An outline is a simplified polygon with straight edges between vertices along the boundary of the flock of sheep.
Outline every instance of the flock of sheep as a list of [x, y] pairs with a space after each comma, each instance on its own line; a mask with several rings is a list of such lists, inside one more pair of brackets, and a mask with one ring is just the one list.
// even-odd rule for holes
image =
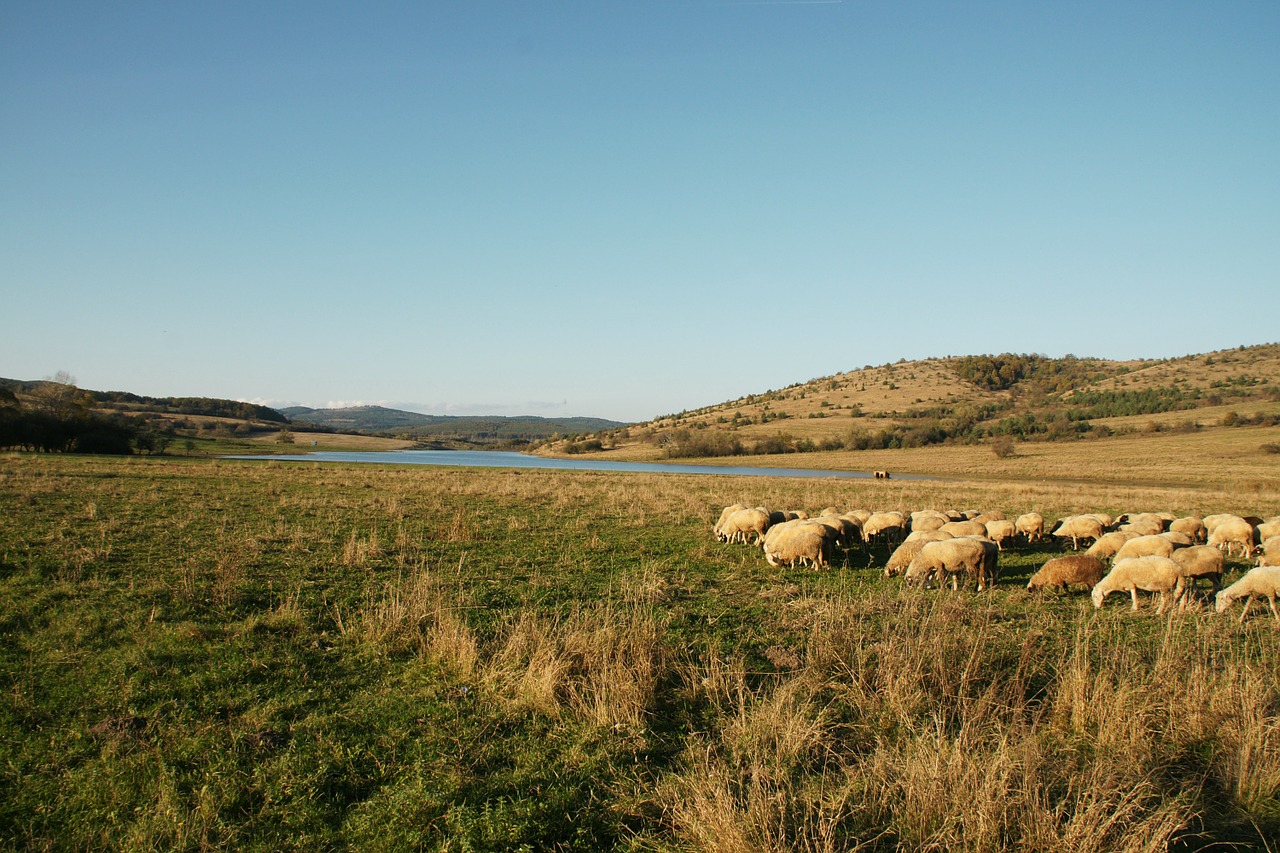
[[[718, 541], [759, 546], [771, 566], [829, 568], [836, 549], [849, 550], [864, 544], [882, 543], [895, 546], [883, 570], [888, 577], [902, 575], [907, 586], [958, 586], [974, 581], [978, 592], [996, 583], [999, 553], [1008, 545], [1036, 543], [1051, 538], [1077, 552], [1088, 541], [1087, 550], [1050, 559], [1032, 576], [1026, 587], [1031, 592], [1054, 586], [1064, 591], [1077, 584], [1089, 588], [1096, 608], [1113, 592], [1128, 592], [1137, 611], [1139, 589], [1159, 596], [1158, 614], [1174, 603], [1184, 608], [1195, 597], [1198, 580], [1210, 581], [1217, 613], [1225, 612], [1235, 600], [1244, 600], [1243, 620], [1254, 598], [1265, 598], [1279, 624], [1276, 598], [1280, 593], [1280, 516], [1266, 519], [1225, 514], [1179, 517], [1169, 513], [1134, 513], [1112, 517], [1099, 512], [1063, 517], [1046, 531], [1042, 514], [1030, 511], [1010, 521], [999, 511], [944, 512], [933, 510], [910, 512], [825, 509], [813, 517], [802, 511], [785, 512], [736, 504], [725, 508], [713, 529]], [[1237, 554], [1241, 561], [1256, 557], [1256, 565], [1229, 587], [1220, 589], [1226, 557]]]

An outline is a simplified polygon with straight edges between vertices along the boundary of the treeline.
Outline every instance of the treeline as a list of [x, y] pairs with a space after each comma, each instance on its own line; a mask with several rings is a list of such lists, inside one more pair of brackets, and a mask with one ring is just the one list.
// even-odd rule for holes
[[1199, 389], [1184, 390], [1172, 387], [1162, 387], [1135, 391], [1082, 391], [1072, 394], [1069, 399], [1070, 407], [1067, 412], [1067, 418], [1075, 421], [1114, 417], [1161, 413], [1192, 408], [1204, 397]]
[[64, 452], [129, 455], [137, 451], [162, 452], [173, 438], [169, 435], [148, 430], [137, 420], [120, 414], [104, 415], [85, 410], [63, 411], [28, 409], [13, 405], [0, 406], [0, 448], [39, 452]]
[[967, 356], [952, 359], [950, 363], [957, 376], [986, 391], [1005, 391], [1017, 386], [1025, 386], [1045, 394], [1060, 393], [1119, 374], [1114, 366], [1096, 359], [1082, 359], [1070, 354], [1059, 359], [1032, 354], [1006, 354]]
[[97, 405], [115, 409], [159, 412], [163, 413], [262, 421], [283, 424], [289, 423], [289, 419], [277, 410], [261, 405], [224, 399], [195, 397], [167, 397], [161, 398], [142, 396], [126, 392], [107, 392], [85, 391]]

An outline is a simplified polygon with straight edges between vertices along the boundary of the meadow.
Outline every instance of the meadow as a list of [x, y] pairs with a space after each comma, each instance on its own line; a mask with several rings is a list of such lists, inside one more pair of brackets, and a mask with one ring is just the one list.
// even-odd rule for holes
[[[755, 547], [715, 543], [710, 528], [721, 507], [735, 502], [789, 509], [997, 509], [1057, 516], [1081, 510], [1280, 513], [1277, 480], [1246, 465], [1198, 475], [1186, 468], [1141, 481], [1085, 459], [1070, 482], [1043, 476], [969, 476], [958, 457], [949, 480], [824, 480], [361, 466], [159, 457], [106, 458], [15, 454], [0, 456], [0, 843], [11, 849], [834, 851], [1037, 851], [1280, 850], [1280, 627], [1266, 610], [1218, 615], [1203, 606], [1158, 617], [1148, 600], [1135, 615], [1118, 596], [1096, 611], [1085, 594], [1030, 596], [1025, 579], [1057, 550], [1048, 544], [1006, 551], [998, 584], [989, 592], [910, 590], [880, 574], [888, 550], [854, 550], [829, 571], [771, 569]], [[993, 460], [989, 464], [1068, 466], [1031, 457]]]

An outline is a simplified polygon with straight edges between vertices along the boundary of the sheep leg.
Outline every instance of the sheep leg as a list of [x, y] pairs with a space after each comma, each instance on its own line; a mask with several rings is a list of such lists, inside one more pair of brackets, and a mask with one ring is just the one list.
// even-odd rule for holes
[[1280, 612], [1277, 612], [1275, 597], [1274, 595], [1269, 595], [1268, 598], [1270, 608], [1278, 623], [1280, 623]]
[[1139, 609], [1139, 607], [1136, 587], [1130, 589], [1132, 601], [1132, 612], [1137, 612]]
[[1245, 599], [1240, 620], [1239, 621], [1242, 625], [1248, 610], [1252, 602], [1253, 596], [1249, 595]]

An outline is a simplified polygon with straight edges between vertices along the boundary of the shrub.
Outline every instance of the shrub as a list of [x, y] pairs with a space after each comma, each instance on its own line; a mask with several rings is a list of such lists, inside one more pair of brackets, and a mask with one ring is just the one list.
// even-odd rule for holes
[[1016, 455], [1015, 443], [1011, 437], [1007, 436], [999, 436], [992, 441], [991, 445], [992, 451], [997, 458], [1003, 459], [1011, 457]]

